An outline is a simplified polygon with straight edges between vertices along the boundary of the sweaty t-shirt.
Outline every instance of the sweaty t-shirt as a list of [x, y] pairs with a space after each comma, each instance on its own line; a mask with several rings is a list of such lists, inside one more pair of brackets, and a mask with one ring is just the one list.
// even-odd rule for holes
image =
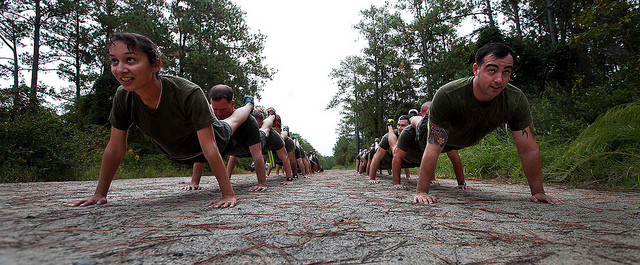
[[203, 92], [199, 86], [185, 79], [172, 76], [161, 76], [162, 92], [157, 110], [150, 110], [136, 93], [127, 91], [121, 86], [115, 94], [109, 120], [111, 125], [120, 130], [128, 130], [131, 124], [135, 123], [143, 133], [151, 138], [156, 146], [162, 153], [171, 158], [180, 160], [192, 158], [203, 153], [197, 135], [197, 131], [217, 121], [212, 109]]
[[[445, 150], [460, 149], [477, 144], [482, 139], [489, 133], [506, 122], [512, 131], [523, 130], [532, 123], [528, 101], [523, 92], [514, 86], [509, 84], [496, 98], [489, 102], [479, 102], [473, 93], [473, 77], [467, 77], [450, 82], [439, 89], [435, 95], [428, 116], [429, 121], [449, 131], [449, 134]], [[427, 123], [424, 121], [421, 129], [425, 129]]]

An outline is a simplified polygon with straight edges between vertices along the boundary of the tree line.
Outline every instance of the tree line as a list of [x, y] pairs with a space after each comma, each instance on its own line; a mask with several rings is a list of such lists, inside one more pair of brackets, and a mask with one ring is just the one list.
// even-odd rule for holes
[[[387, 2], [385, 6], [373, 6], [360, 12], [361, 20], [354, 27], [367, 44], [361, 53], [344, 58], [338, 67], [333, 69], [330, 76], [339, 88], [326, 109], [340, 109], [342, 116], [342, 125], [337, 129], [339, 137], [334, 147], [335, 164], [352, 164], [359, 148], [366, 148], [378, 137], [386, 133], [386, 119], [395, 119], [431, 99], [438, 88], [450, 81], [472, 75], [472, 66], [476, 49], [489, 42], [502, 42], [512, 47], [518, 55], [511, 82], [525, 92], [530, 100], [536, 131], [544, 139], [552, 139], [558, 143], [567, 143], [573, 140], [600, 115], [617, 105], [638, 101], [640, 93], [640, 1], [606, 0], [480, 0], [473, 1], [452, 0], [399, 0]], [[471, 20], [475, 26], [471, 32], [463, 35], [458, 29]]]

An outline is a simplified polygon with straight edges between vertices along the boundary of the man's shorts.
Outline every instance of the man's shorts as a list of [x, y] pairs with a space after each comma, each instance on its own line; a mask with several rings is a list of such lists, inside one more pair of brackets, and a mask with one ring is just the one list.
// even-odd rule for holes
[[[232, 135], [232, 128], [227, 122], [218, 120], [211, 124], [213, 128], [217, 147], [222, 157], [224, 157], [236, 144], [235, 140], [231, 137]], [[196, 163], [209, 163], [203, 153], [201, 153], [193, 158], [178, 160], [180, 159], [168, 158], [171, 160], [176, 162], [180, 164], [185, 164], [190, 165]]]

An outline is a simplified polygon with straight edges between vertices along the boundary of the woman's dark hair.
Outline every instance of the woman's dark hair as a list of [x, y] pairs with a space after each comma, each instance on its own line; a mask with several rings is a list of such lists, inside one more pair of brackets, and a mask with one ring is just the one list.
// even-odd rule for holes
[[[149, 63], [153, 64], [160, 60], [161, 60], [162, 55], [157, 45], [147, 37], [143, 35], [135, 33], [113, 33], [109, 38], [106, 44], [106, 51], [109, 55], [109, 50], [114, 44], [114, 42], [118, 41], [122, 42], [126, 45], [129, 50], [135, 49], [139, 50], [145, 54], [148, 58]], [[159, 72], [155, 74], [158, 76]]]
[[511, 54], [515, 64], [516, 56], [514, 51], [508, 46], [504, 44], [500, 43], [489, 43], [480, 48], [476, 53], [475, 61], [480, 67], [484, 62], [484, 58], [488, 55], [492, 54], [497, 58], [503, 58]]

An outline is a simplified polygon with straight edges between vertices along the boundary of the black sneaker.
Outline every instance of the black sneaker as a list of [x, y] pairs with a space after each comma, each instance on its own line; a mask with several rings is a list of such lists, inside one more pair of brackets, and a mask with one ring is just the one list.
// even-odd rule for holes
[[420, 115], [419, 114], [419, 112], [415, 109], [411, 109], [408, 113], [409, 119], [411, 119], [411, 117], [416, 116]]
[[387, 122], [386, 126], [393, 126], [394, 122], [394, 120], [392, 119], [388, 119]]

